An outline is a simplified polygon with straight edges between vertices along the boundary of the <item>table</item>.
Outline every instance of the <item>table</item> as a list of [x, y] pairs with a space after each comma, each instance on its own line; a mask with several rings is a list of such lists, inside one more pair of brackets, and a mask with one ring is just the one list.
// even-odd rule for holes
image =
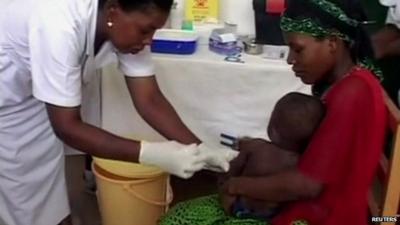
[[[156, 78], [162, 91], [181, 117], [184, 122], [202, 141], [213, 144], [219, 143], [219, 133], [225, 133], [236, 136], [247, 136], [267, 138], [266, 127], [275, 102], [286, 93], [293, 91], [309, 93], [311, 88], [301, 83], [294, 75], [289, 65], [283, 60], [272, 60], [264, 59], [259, 56], [242, 55], [244, 63], [226, 62], [223, 56], [210, 52], [205, 46], [201, 46], [195, 54], [187, 56], [160, 54], [153, 54], [156, 67]], [[102, 73], [102, 127], [107, 130], [120, 135], [134, 137], [151, 141], [164, 140], [161, 136], [142, 120], [132, 105], [124, 80], [123, 75], [118, 72], [115, 64], [105, 68]]]

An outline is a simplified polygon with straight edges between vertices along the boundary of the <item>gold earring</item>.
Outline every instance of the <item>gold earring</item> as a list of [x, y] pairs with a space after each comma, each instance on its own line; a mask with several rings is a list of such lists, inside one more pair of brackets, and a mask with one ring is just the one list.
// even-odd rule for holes
[[107, 21], [107, 26], [111, 28], [113, 25], [113, 23], [109, 21], [108, 23]]

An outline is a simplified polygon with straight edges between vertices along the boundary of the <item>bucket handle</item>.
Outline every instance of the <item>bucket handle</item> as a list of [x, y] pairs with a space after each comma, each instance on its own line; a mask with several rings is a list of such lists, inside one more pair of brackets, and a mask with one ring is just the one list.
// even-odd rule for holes
[[132, 186], [134, 184], [124, 184], [123, 187], [125, 190], [137, 198], [147, 203], [159, 206], [167, 206], [172, 202], [173, 198], [173, 194], [172, 189], [170, 186], [169, 182], [168, 181], [167, 188], [166, 201], [157, 201], [149, 199], [143, 196], [136, 192]]
[[149, 199], [146, 198], [137, 193], [132, 187], [135, 184], [140, 184], [150, 182], [154, 180], [155, 179], [142, 179], [134, 181], [121, 181], [117, 182], [112, 179], [108, 178], [97, 172], [96, 168], [92, 165], [92, 170], [96, 177], [98, 177], [111, 183], [118, 184], [124, 183], [123, 184], [123, 188], [128, 192], [133, 195], [137, 198], [147, 203], [159, 206], [168, 206], [173, 200], [173, 193], [172, 188], [169, 183], [169, 179], [168, 178], [167, 187], [167, 192], [166, 201], [162, 202], [160, 201], [156, 201]]

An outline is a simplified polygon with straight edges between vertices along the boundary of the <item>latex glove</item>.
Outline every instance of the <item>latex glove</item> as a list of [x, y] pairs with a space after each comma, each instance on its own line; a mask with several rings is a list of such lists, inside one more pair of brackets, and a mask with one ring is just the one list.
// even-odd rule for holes
[[239, 152], [237, 151], [232, 150], [228, 148], [220, 146], [215, 147], [209, 146], [203, 143], [198, 146], [198, 147], [202, 155], [206, 157], [206, 161], [205, 169], [207, 169], [216, 172], [226, 172], [228, 171], [230, 166], [229, 162], [238, 156]]
[[193, 176], [194, 173], [204, 168], [207, 155], [201, 154], [196, 144], [188, 145], [181, 144], [175, 141], [157, 142], [148, 142], [142, 141], [141, 146], [139, 158], [139, 162], [143, 164], [153, 165], [158, 167], [167, 172], [182, 178], [187, 179]]

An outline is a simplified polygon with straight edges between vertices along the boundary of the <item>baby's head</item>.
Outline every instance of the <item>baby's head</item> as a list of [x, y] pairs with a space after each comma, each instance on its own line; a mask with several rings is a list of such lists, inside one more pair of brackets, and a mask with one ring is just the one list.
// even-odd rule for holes
[[279, 147], [288, 150], [301, 153], [305, 150], [310, 139], [322, 120], [325, 114], [325, 107], [321, 100], [312, 96], [294, 92], [287, 94], [278, 101], [272, 112], [270, 121], [268, 127], [268, 134], [272, 142]]

